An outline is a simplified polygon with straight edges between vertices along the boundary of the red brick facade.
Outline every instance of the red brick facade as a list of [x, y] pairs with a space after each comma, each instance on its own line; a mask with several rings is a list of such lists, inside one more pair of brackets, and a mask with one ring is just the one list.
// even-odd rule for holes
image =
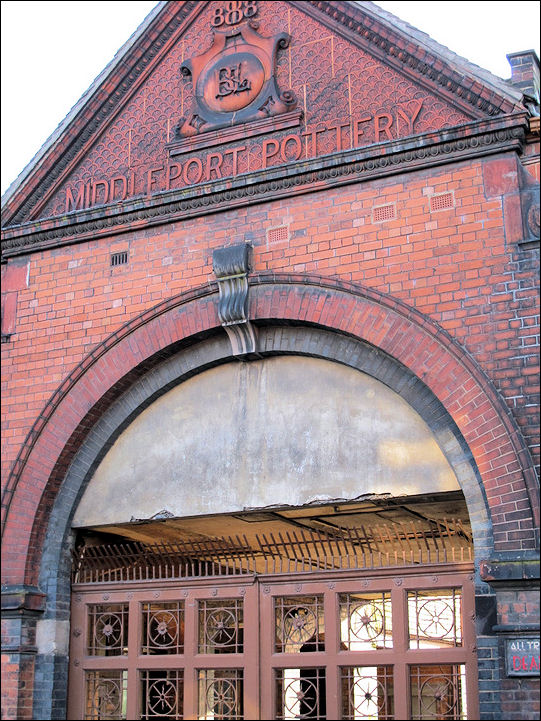
[[[125, 56], [137, 79], [126, 91], [118, 66], [101, 83], [37, 164], [5, 198], [2, 280], [3, 428], [3, 585], [6, 589], [6, 650], [2, 657], [2, 718], [37, 718], [33, 701], [35, 639], [26, 640], [43, 610], [43, 545], [57, 494], [77, 450], [108, 407], [139, 377], [177, 349], [220, 330], [212, 251], [241, 241], [252, 245], [249, 320], [259, 326], [276, 322], [318, 327], [373, 345], [425, 382], [460, 431], [481, 479], [489, 514], [478, 582], [498, 598], [492, 629], [480, 631], [480, 669], [481, 718], [536, 718], [540, 706], [534, 680], [506, 677], [500, 648], [506, 633], [538, 633], [539, 608], [529, 584], [538, 550], [539, 390], [539, 257], [534, 235], [539, 226], [539, 135], [517, 93], [471, 74], [459, 83], [445, 54], [437, 58], [363, 3], [259, 3], [259, 32], [266, 37], [285, 31], [291, 36], [289, 49], [278, 53], [276, 77], [280, 90], [292, 87], [305, 118], [294, 126], [243, 140], [240, 133], [227, 144], [201, 151], [194, 142], [184, 155], [172, 155], [174, 126], [194, 102], [192, 85], [183, 84], [179, 109], [178, 63], [211, 43], [211, 10], [225, 3], [166, 3]], [[111, 266], [111, 254], [126, 252], [127, 262]]]

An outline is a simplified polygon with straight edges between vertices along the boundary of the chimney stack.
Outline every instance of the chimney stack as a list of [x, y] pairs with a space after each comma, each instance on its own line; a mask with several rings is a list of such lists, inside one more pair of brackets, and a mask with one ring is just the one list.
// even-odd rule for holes
[[510, 80], [511, 84], [518, 88], [525, 94], [535, 98], [539, 103], [540, 93], [540, 62], [534, 50], [528, 50], [524, 51], [511, 53], [506, 56], [511, 66], [512, 76]]

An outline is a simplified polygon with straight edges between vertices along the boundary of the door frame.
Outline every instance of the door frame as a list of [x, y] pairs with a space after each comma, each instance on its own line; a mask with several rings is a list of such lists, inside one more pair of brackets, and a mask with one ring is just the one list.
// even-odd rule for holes
[[[193, 578], [162, 581], [153, 580], [125, 583], [73, 584], [72, 607], [68, 718], [85, 718], [85, 672], [100, 669], [126, 670], [128, 675], [125, 712], [126, 719], [141, 718], [140, 671], [155, 669], [182, 669], [184, 676], [184, 719], [200, 718], [197, 673], [206, 669], [243, 669], [244, 719], [276, 718], [275, 671], [286, 667], [326, 667], [326, 711], [328, 719], [341, 718], [340, 668], [364, 663], [374, 665], [374, 661], [394, 667], [394, 718], [412, 718], [408, 674], [409, 666], [434, 663], [465, 664], [467, 719], [478, 719], [478, 701], [473, 568], [471, 563], [288, 574]], [[421, 650], [408, 648], [407, 609], [407, 591], [460, 588], [462, 600], [462, 645], [454, 648]], [[394, 613], [398, 613], [402, 623], [393, 632], [393, 648], [375, 651], [350, 651], [339, 648], [338, 598], [340, 593], [389, 592]], [[327, 640], [325, 651], [296, 654], [276, 653], [274, 647], [274, 599], [280, 596], [303, 597], [312, 593], [323, 597], [325, 618], [325, 639], [335, 638], [334, 644]], [[243, 609], [243, 653], [201, 653], [198, 644], [198, 602], [204, 600], [217, 602], [241, 598]], [[144, 655], [139, 653], [142, 635], [141, 604], [148, 602], [165, 604], [174, 600], [183, 600], [185, 616], [184, 653], [177, 655]], [[88, 627], [88, 606], [126, 603], [128, 615], [128, 653], [106, 657], [86, 654]]]

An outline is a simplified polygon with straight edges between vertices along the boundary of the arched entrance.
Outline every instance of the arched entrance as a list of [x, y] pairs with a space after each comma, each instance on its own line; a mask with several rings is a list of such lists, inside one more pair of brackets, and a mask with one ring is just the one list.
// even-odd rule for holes
[[[91, 352], [56, 391], [33, 428], [15, 466], [6, 493], [4, 543], [14, 550], [18, 565], [5, 567], [6, 581], [12, 584], [24, 583], [32, 593], [36, 586], [47, 595], [47, 607], [38, 621], [38, 653], [35, 664], [41, 692], [35, 696], [34, 716], [42, 718], [65, 716], [65, 680], [68, 668], [67, 640], [72, 632], [69, 613], [72, 521], [82, 495], [99, 464], [124, 429], [166, 391], [202, 371], [232, 361], [231, 347], [216, 318], [216, 290], [207, 287], [168, 300], [128, 323]], [[489, 480], [498, 475], [500, 465], [505, 464], [506, 479], [515, 478], [516, 495], [528, 505], [524, 515], [535, 509], [529, 462], [515, 465], [513, 460], [524, 456], [519, 433], [514, 430], [500, 398], [478, 369], [442, 331], [411, 309], [380, 294], [324, 279], [261, 276], [253, 279], [250, 316], [258, 326], [260, 357], [291, 354], [327, 359], [370, 375], [396, 392], [425, 421], [457, 479], [467, 505], [475, 555], [476, 593], [483, 602], [490, 591], [478, 576], [478, 562], [491, 557], [497, 544], [492, 533], [505, 519], [492, 522], [492, 509], [498, 509], [498, 482], [484, 483], [479, 467]], [[34, 542], [16, 553], [19, 541], [16, 530], [21, 519], [31, 519]], [[498, 438], [498, 456], [494, 452], [494, 438]]]
[[[343, 363], [291, 353], [243, 363], [224, 363], [173, 386], [128, 423], [95, 468], [72, 521], [79, 534], [74, 572], [69, 717], [98, 719], [129, 718], [435, 718], [475, 718], [477, 705], [472, 534], [466, 505], [456, 474], [425, 420], [401, 395], [380, 380]], [[308, 331], [311, 345], [330, 340], [327, 333]], [[267, 328], [284, 342], [291, 331]], [[171, 378], [182, 358], [168, 361]], [[394, 385], [405, 383], [394, 368]], [[295, 329], [298, 351], [303, 333]], [[71, 468], [77, 474], [78, 457]]]

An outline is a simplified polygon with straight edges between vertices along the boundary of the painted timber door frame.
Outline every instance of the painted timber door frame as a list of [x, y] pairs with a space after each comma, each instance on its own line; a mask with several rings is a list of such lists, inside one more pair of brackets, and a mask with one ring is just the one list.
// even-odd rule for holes
[[343, 719], [478, 718], [477, 668], [474, 621], [474, 590], [471, 564], [412, 567], [286, 575], [194, 579], [133, 583], [75, 584], [73, 588], [68, 718], [75, 719], [136, 719], [140, 718], [231, 719], [312, 718]]

